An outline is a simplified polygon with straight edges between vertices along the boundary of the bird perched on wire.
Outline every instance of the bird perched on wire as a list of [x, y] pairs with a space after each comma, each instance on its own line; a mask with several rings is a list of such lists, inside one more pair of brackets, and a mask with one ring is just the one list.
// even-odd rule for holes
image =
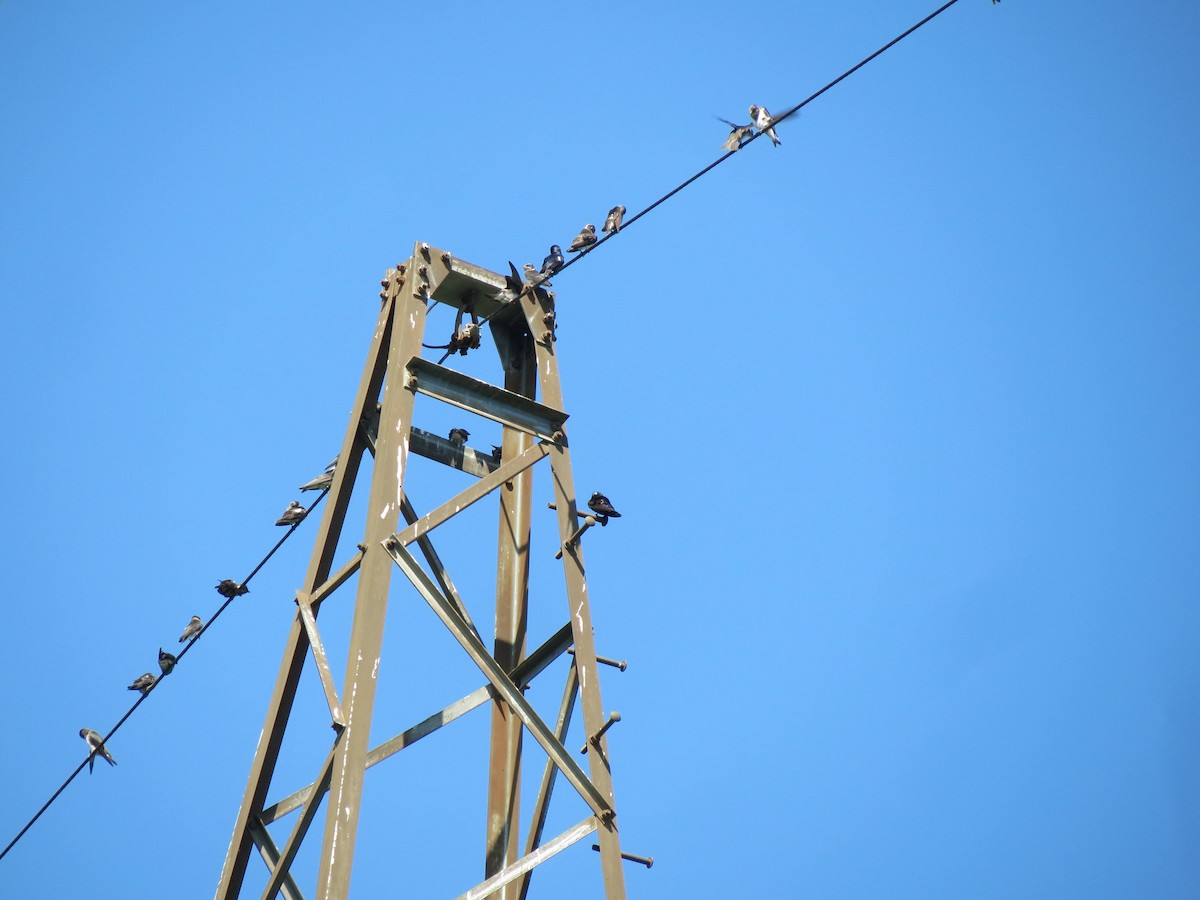
[[137, 690], [143, 695], [147, 694], [154, 685], [157, 680], [151, 673], [145, 673], [137, 678], [129, 685], [127, 689], [132, 691]]
[[549, 285], [547, 274], [543, 274], [535, 267], [531, 264], [527, 263], [523, 267], [526, 280], [534, 286]]
[[749, 113], [753, 125], [761, 132], [765, 132], [771, 140], [774, 146], [779, 146], [781, 141], [774, 132], [774, 121], [765, 107], [758, 106], [753, 104], [749, 106]]
[[89, 748], [88, 767], [91, 774], [97, 753], [113, 767], [118, 763], [105, 746], [102, 736], [94, 730], [84, 728], [78, 733], [86, 742]]
[[731, 151], [737, 151], [745, 139], [752, 135], [754, 126], [753, 122], [743, 125], [739, 125], [721, 117], [716, 117], [721, 121], [730, 126], [730, 132], [728, 137], [721, 148]]
[[184, 642], [198, 634], [204, 627], [203, 621], [199, 616], [193, 615], [188, 623], [179, 639], [180, 644]]
[[541, 268], [539, 272], [547, 277], [551, 277], [563, 267], [565, 262], [560, 246], [556, 244], [551, 246], [549, 254], [545, 257]]
[[626, 209], [624, 205], [616, 205], [609, 212], [602, 228], [603, 233], [608, 234], [614, 234], [620, 230]]
[[589, 509], [600, 517], [602, 524], [606, 524], [608, 517], [621, 517], [620, 513], [616, 511], [607, 497], [598, 491], [593, 493], [587, 504]]
[[297, 524], [303, 520], [308, 511], [297, 501], [292, 500], [283, 513], [275, 523], [278, 526], [289, 526]]
[[171, 673], [176, 665], [177, 659], [175, 656], [166, 652], [160, 647], [159, 652], [158, 662], [163, 675], [167, 675]]
[[568, 249], [569, 252], [582, 252], [597, 243], [597, 239], [594, 225], [589, 223], [585, 225], [581, 231], [573, 240]]
[[242, 584], [236, 582], [231, 579], [222, 579], [215, 587], [219, 594], [227, 599], [231, 599], [249, 592], [249, 588]]
[[509, 260], [511, 275], [505, 275], [505, 288], [498, 292], [493, 299], [499, 303], [508, 303], [516, 300], [520, 295], [523, 289], [523, 285], [521, 277], [513, 263]]
[[333, 463], [321, 474], [297, 489], [302, 492], [328, 489], [332, 483], [334, 473], [336, 470], [336, 458]]
[[448, 436], [450, 442], [460, 446], [465, 444], [471, 434], [465, 429], [456, 427], [451, 429]]

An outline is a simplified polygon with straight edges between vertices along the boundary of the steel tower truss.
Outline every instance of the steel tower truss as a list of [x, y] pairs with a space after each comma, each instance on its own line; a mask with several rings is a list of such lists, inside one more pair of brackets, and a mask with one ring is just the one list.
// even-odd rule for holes
[[[603, 711], [580, 534], [596, 521], [577, 509], [556, 355], [554, 294], [528, 286], [515, 302], [496, 301], [505, 279], [419, 242], [410, 260], [387, 272], [381, 310], [306, 574], [217, 891], [217, 898], [240, 897], [251, 852], [256, 848], [271, 873], [263, 897], [302, 897], [290, 868], [324, 801], [324, 827], [315, 897], [324, 900], [348, 897], [365, 771], [479, 705], [492, 704], [484, 880], [461, 897], [525, 898], [533, 867], [596, 831], [606, 900], [626, 897], [605, 730], [612, 721]], [[486, 678], [484, 686], [375, 748], [368, 745], [392, 569], [398, 568]], [[431, 533], [461, 510], [494, 493], [499, 499], [495, 640], [490, 652], [432, 543]], [[551, 469], [567, 598], [568, 623], [526, 655], [526, 638], [533, 467], [546, 459]], [[308, 786], [268, 804], [268, 794], [303, 669], [310, 657], [319, 675], [335, 736], [324, 760], [314, 759], [313, 780]], [[488, 384], [420, 357], [427, 313], [436, 301], [488, 320], [503, 367], [503, 387]], [[414, 398], [418, 392], [496, 421], [504, 427], [500, 454], [486, 454], [413, 427]], [[466, 490], [421, 516], [411, 507], [404, 489], [410, 451], [479, 477]], [[339, 692], [323, 648], [317, 620], [322, 603], [357, 574], [357, 590], [344, 679]], [[356, 553], [335, 569], [335, 558], [364, 451], [373, 453], [365, 527]], [[561, 704], [554, 721], [544, 720], [525, 698], [524, 687], [570, 647], [572, 656]], [[518, 835], [522, 737], [525, 731], [544, 749], [548, 759], [523, 845]], [[589, 807], [587, 817], [555, 838], [542, 840], [550, 796], [560, 773]], [[587, 739], [586, 772], [563, 742], [578, 697]], [[291, 834], [280, 848], [266, 825], [297, 812]], [[468, 326], [459, 333], [476, 347], [478, 331]]]

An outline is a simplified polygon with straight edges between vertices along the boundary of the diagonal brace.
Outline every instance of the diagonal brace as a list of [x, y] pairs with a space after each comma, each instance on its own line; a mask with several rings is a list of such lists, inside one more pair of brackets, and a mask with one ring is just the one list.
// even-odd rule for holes
[[338, 742], [336, 738], [327, 756], [313, 790], [302, 813], [299, 817], [279, 858], [272, 869], [271, 876], [262, 895], [263, 900], [272, 900], [280, 891], [286, 879], [290, 879], [290, 868], [304, 838], [329, 787]]
[[550, 757], [596, 814], [603, 819], [613, 816], [615, 811], [533, 708], [509, 676], [490, 654], [479, 638], [464, 627], [454, 607], [440, 592], [412, 555], [399, 542], [388, 540], [383, 543], [385, 549], [468, 654]]
[[400, 545], [408, 545], [446, 521], [462, 510], [475, 503], [548, 455], [552, 445], [540, 441], [512, 460], [504, 463], [496, 470], [393, 536]]
[[317, 625], [309, 597], [298, 590], [296, 600], [298, 612], [308, 637], [310, 647], [319, 675], [333, 722], [333, 726], [340, 731], [345, 727], [345, 722]]
[[598, 829], [598, 823], [595, 817], [589, 816], [557, 837], [506, 867], [485, 881], [460, 896], [455, 900], [480, 900], [491, 895], [497, 890]]

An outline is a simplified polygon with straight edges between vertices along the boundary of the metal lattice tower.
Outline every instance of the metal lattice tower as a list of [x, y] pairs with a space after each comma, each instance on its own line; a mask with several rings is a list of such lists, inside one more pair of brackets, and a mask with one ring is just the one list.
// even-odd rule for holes
[[[473, 708], [492, 703], [484, 881], [461, 897], [525, 898], [533, 867], [596, 831], [606, 900], [622, 900], [625, 891], [609, 760], [603, 707], [580, 535], [595, 521], [577, 509], [556, 355], [554, 295], [531, 287], [509, 304], [495, 300], [506, 279], [418, 243], [411, 258], [387, 273], [383, 304], [350, 417], [282, 660], [218, 887], [217, 898], [240, 897], [250, 857], [256, 848], [271, 872], [264, 896], [303, 897], [291, 867], [323, 804], [325, 817], [315, 897], [322, 900], [348, 897], [366, 770]], [[375, 748], [368, 746], [390, 585], [397, 567], [486, 678], [485, 686]], [[499, 498], [495, 639], [490, 652], [433, 545], [431, 533], [462, 510], [493, 493]], [[533, 467], [546, 459], [551, 471], [565, 579], [567, 623], [527, 655], [526, 648]], [[267, 800], [303, 668], [311, 659], [321, 679], [334, 736], [326, 757], [313, 760], [313, 782], [275, 802]], [[436, 301], [488, 320], [504, 373], [502, 387], [486, 383], [420, 357], [427, 313]], [[413, 427], [414, 399], [418, 392], [502, 424], [502, 452], [488, 455]], [[468, 488], [422, 516], [411, 507], [404, 486], [411, 452], [479, 477]], [[322, 644], [317, 618], [323, 602], [357, 575], [357, 588], [344, 679], [339, 692]], [[551, 725], [526, 700], [523, 688], [571, 647], [573, 651], [562, 702]], [[364, 530], [356, 553], [333, 568], [364, 451], [374, 453]], [[526, 730], [548, 755], [545, 770], [523, 842], [519, 812], [522, 738]], [[587, 817], [555, 838], [542, 841], [550, 795], [560, 773], [589, 807]], [[586, 772], [563, 742], [578, 697], [587, 739]], [[266, 826], [294, 812], [298, 815], [285, 844], [278, 846]], [[469, 340], [479, 334], [469, 327], [460, 332]]]

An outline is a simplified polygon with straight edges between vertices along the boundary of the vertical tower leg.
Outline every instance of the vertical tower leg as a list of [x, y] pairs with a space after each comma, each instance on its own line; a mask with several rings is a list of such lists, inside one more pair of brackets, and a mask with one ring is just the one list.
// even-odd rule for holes
[[[271, 698], [216, 894], [218, 900], [239, 896], [256, 834], [265, 832], [259, 817], [270, 786], [303, 667], [311, 646], [299, 610], [289, 632], [274, 690]], [[395, 294], [385, 301], [381, 310], [343, 442], [328, 502], [325, 507], [302, 590], [309, 595], [329, 578], [365, 444], [361, 423], [364, 415], [373, 411], [385, 373], [394, 320]], [[397, 274], [400, 292], [404, 290], [402, 278]]]
[[[527, 468], [499, 491], [500, 520], [499, 525], [494, 658], [505, 671], [510, 671], [523, 659], [526, 638], [533, 471]], [[488, 792], [485, 877], [491, 876], [517, 859], [519, 844], [520, 762], [523, 730], [521, 722], [501, 697], [493, 701]], [[503, 366], [505, 389], [533, 399], [536, 388], [536, 361], [531, 343], [524, 329], [498, 325], [492, 329]], [[507, 426], [502, 431], [502, 459], [513, 459], [533, 445], [532, 434]], [[519, 885], [510, 883], [491, 895], [499, 900], [515, 900]]]
[[[420, 353], [427, 307], [416, 278], [410, 278], [399, 294], [388, 356], [388, 375], [384, 388], [372, 483], [370, 489], [357, 594], [343, 690], [345, 729], [337, 749], [329, 791], [325, 832], [316, 892], [318, 900], [348, 897], [376, 689], [392, 563], [380, 543], [395, 531], [403, 500], [402, 494], [415, 392], [406, 384], [404, 362]], [[419, 261], [415, 255], [407, 266], [411, 276], [418, 270]]]
[[[564, 546], [563, 560], [570, 620], [573, 635], [585, 736], [598, 734], [606, 719], [600, 691], [593, 631], [581, 543]], [[577, 529], [577, 509], [568, 442], [564, 433], [562, 440], [551, 446], [549, 456], [561, 539], [565, 542]], [[607, 900], [625, 900], [625, 889], [619, 838], [615, 815], [601, 820], [599, 832], [600, 853]], [[543, 337], [536, 341], [539, 383], [544, 405], [564, 411], [553, 333], [543, 333]], [[601, 737], [599, 747], [588, 753], [589, 775], [592, 783], [612, 808], [616, 809], [605, 737]], [[553, 304], [543, 291], [525, 299], [526, 316], [535, 334], [540, 333], [536, 323], [554, 321]]]

